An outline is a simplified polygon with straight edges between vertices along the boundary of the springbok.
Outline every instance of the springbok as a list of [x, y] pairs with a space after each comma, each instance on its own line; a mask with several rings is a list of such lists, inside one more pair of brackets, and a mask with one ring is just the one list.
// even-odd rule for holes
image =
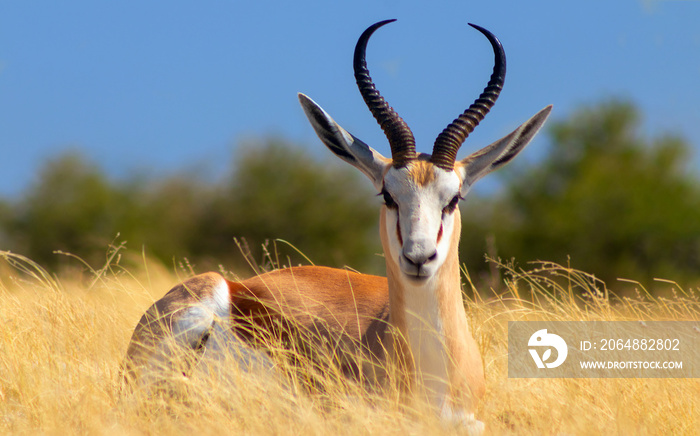
[[[462, 160], [456, 161], [457, 150], [494, 104], [502, 89], [506, 70], [505, 54], [499, 41], [491, 32], [470, 23], [490, 41], [495, 55], [495, 66], [489, 83], [477, 100], [436, 138], [432, 155], [417, 153], [412, 131], [377, 91], [366, 66], [365, 53], [368, 40], [375, 31], [394, 19], [372, 24], [360, 37], [354, 52], [354, 73], [361, 95], [388, 138], [392, 156], [388, 159], [340, 127], [323, 109], [305, 95], [299, 94], [300, 104], [320, 139], [332, 152], [364, 173], [385, 200], [380, 212], [380, 236], [385, 256], [387, 278], [360, 274], [342, 269], [306, 266], [281, 269], [238, 282], [229, 281], [217, 273], [200, 274], [177, 285], [147, 310], [137, 325], [128, 348], [125, 363], [128, 376], [135, 381], [147, 379], [167, 367], [175, 349], [198, 350], [201, 356], [216, 356], [222, 349], [243, 347], [255, 343], [250, 333], [251, 324], [278, 335], [280, 324], [310, 333], [310, 337], [332, 339], [320, 342], [336, 344], [340, 351], [361, 351], [369, 362], [392, 362], [405, 370], [404, 385], [412, 389], [446, 419], [458, 421], [478, 431], [481, 423], [474, 420], [474, 411], [485, 390], [482, 357], [469, 329], [461, 290], [458, 248], [461, 226], [458, 204], [477, 180], [512, 160], [534, 137], [552, 110], [549, 105], [511, 133]], [[358, 364], [356, 359], [340, 360], [343, 370], [349, 377], [363, 377], [381, 384], [386, 377], [375, 365]]]

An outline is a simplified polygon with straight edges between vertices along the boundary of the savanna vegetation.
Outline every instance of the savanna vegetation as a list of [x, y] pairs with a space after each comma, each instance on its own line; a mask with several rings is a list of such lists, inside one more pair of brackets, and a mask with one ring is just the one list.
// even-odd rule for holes
[[647, 283], [650, 289], [658, 289], [653, 284], [653, 278], [669, 278], [695, 284], [700, 272], [700, 188], [697, 167], [691, 166], [691, 145], [679, 137], [669, 134], [654, 138], [645, 137], [640, 113], [629, 102], [608, 101], [582, 108], [569, 119], [553, 121], [548, 128], [549, 147], [545, 159], [529, 167], [515, 167], [516, 171], [509, 172], [502, 195], [479, 202], [480, 214], [464, 214], [464, 226], [474, 230], [463, 233], [463, 259], [471, 268], [485, 252], [515, 260], [521, 265], [536, 259], [572, 265], [597, 276], [614, 288], [622, 286], [615, 279], [634, 279]]
[[[267, 251], [274, 250], [282, 261], [305, 262], [294, 246], [319, 265], [348, 266], [361, 271], [382, 274], [383, 266], [377, 235], [377, 208], [380, 203], [366, 179], [329, 155], [327, 159], [314, 159], [303, 148], [275, 138], [239, 145], [231, 161], [231, 168], [225, 176], [214, 181], [186, 172], [157, 179], [142, 174], [118, 180], [109, 179], [101, 168], [74, 152], [57, 156], [43, 167], [34, 183], [19, 198], [0, 201], [0, 248], [23, 254], [54, 271], [71, 266], [82, 267], [71, 258], [54, 252], [72, 253], [92, 265], [103, 264], [108, 246], [125, 244], [124, 259], [139, 261], [144, 256], [171, 266], [187, 261], [199, 271], [222, 268], [250, 274], [238, 245], [243, 244], [257, 263]], [[617, 278], [638, 280], [655, 292], [654, 278], [670, 278], [689, 285], [695, 284], [700, 270], [700, 186], [691, 166], [691, 145], [673, 134], [649, 139], [643, 132], [641, 116], [630, 102], [612, 100], [581, 108], [568, 119], [550, 120], [547, 129], [548, 149], [542, 159], [528, 166], [518, 162], [491, 177], [502, 177], [502, 190], [486, 199], [472, 193], [462, 205], [464, 227], [460, 254], [475, 282], [488, 286], [499, 283], [500, 277], [484, 255], [525, 267], [531, 261], [552, 261], [590, 272], [613, 287], [625, 287]]]
[[[337, 370], [319, 370], [318, 360], [328, 358], [316, 353], [315, 361], [281, 348], [271, 350], [277, 378], [242, 371], [232, 362], [222, 378], [215, 372], [169, 380], [167, 395], [125, 388], [119, 369], [134, 323], [153, 300], [192, 271], [178, 269], [175, 274], [157, 264], [125, 269], [113, 263], [89, 274], [90, 280], [58, 279], [25, 258], [4, 252], [0, 253], [0, 351], [0, 434], [231, 434], [320, 435], [393, 434], [448, 435], [466, 434], [464, 429], [441, 423], [434, 414], [400, 403], [394, 390], [368, 391], [342, 377]], [[646, 296], [611, 303], [601, 282], [579, 271], [551, 264], [541, 264], [528, 271], [517, 271], [504, 265], [498, 266], [506, 280], [501, 294], [466, 302], [471, 327], [485, 360], [487, 392], [476, 413], [492, 434], [540, 435], [545, 434], [602, 434], [695, 435], [700, 427], [700, 379], [508, 379], [508, 321], [519, 320], [699, 320], [700, 304], [697, 295], [667, 282], [677, 295], [669, 300]]]
[[93, 265], [104, 263], [107, 247], [124, 245], [125, 261], [137, 261], [144, 256], [171, 266], [185, 259], [199, 269], [217, 269], [220, 264], [231, 270], [246, 267], [237, 244], [245, 244], [255, 260], [260, 260], [278, 237], [288, 243], [278, 242], [276, 251], [282, 260], [292, 259], [296, 262], [304, 260], [291, 246], [303, 247], [304, 252], [321, 264], [372, 268], [372, 256], [377, 252], [376, 221], [377, 202], [372, 202], [373, 195], [354, 172], [335, 163], [316, 161], [300, 148], [279, 140], [242, 145], [233, 162], [233, 170], [218, 182], [205, 182], [195, 174], [181, 174], [157, 180], [144, 175], [125, 180], [111, 181], [99, 167], [74, 152], [58, 156], [46, 164], [35, 182], [20, 199], [2, 204], [0, 246], [25, 255], [54, 271], [76, 264], [71, 258], [56, 252], [69, 253]]
[[[292, 263], [350, 266], [364, 272], [383, 273], [377, 233], [377, 207], [380, 202], [361, 175], [333, 160], [317, 160], [279, 138], [238, 146], [229, 174], [215, 181], [185, 173], [159, 179], [144, 175], [115, 180], [77, 153], [54, 157], [20, 198], [0, 200], [0, 434], [462, 434], [430, 414], [399, 404], [393, 391], [368, 392], [300, 356], [290, 359], [288, 349], [272, 355], [285, 378], [274, 382], [233, 369], [225, 381], [212, 376], [172, 379], [170, 396], [125, 390], [119, 368], [131, 333], [142, 312], [174, 284], [193, 274], [216, 268], [233, 277]], [[502, 190], [487, 199], [473, 194], [461, 207], [464, 221], [461, 254], [468, 319], [485, 360], [487, 393], [476, 414], [493, 434], [697, 434], [700, 423], [700, 383], [699, 379], [508, 379], [507, 321], [518, 320], [700, 320], [700, 299], [697, 288], [700, 266], [700, 186], [689, 165], [691, 145], [674, 135], [650, 138], [643, 134], [641, 116], [630, 102], [608, 101], [581, 109], [569, 118], [549, 121], [547, 153], [534, 165], [515, 163], [502, 173]]]

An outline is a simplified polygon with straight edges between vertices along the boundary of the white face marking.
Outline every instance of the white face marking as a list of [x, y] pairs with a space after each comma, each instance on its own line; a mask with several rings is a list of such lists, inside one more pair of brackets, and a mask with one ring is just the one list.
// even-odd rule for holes
[[390, 253], [404, 275], [417, 282], [426, 282], [432, 278], [445, 261], [451, 244], [454, 224], [453, 216], [455, 199], [459, 199], [461, 182], [456, 172], [449, 172], [436, 167], [424, 161], [416, 161], [403, 168], [390, 168], [384, 176], [384, 190], [394, 204], [387, 204], [386, 222]]

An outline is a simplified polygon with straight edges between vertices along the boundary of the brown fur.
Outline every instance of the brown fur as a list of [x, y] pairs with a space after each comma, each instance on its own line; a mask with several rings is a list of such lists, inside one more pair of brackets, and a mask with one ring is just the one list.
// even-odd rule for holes
[[[233, 330], [243, 339], [254, 345], [257, 339], [253, 332], [266, 332], [284, 340], [300, 338], [314, 342], [330, 339], [325, 342], [333, 345], [340, 356], [342, 369], [348, 376], [374, 379], [382, 375], [375, 373], [376, 366], [366, 363], [383, 360], [385, 353], [382, 340], [388, 324], [388, 284], [385, 278], [332, 268], [304, 266], [277, 270], [238, 282], [227, 281], [220, 274], [211, 272], [193, 277], [177, 285], [147, 310], [136, 327], [127, 350], [124, 368], [129, 379], [137, 378], [139, 373], [157, 353], [175, 352], [173, 348], [158, 349], [172, 335], [175, 317], [184, 309], [212, 296], [212, 292], [223, 280], [229, 289]], [[360, 362], [355, 358], [358, 351], [367, 359]]]
[[[389, 366], [398, 372], [393, 375], [403, 391], [415, 384], [413, 357], [406, 338], [408, 333], [402, 278], [396, 260], [391, 257], [386, 229], [387, 213], [383, 206], [380, 215], [380, 234], [386, 257], [387, 278], [323, 267], [296, 267], [277, 270], [238, 282], [225, 281], [218, 273], [208, 273], [193, 277], [176, 286], [147, 310], [137, 325], [127, 351], [126, 366], [128, 375], [135, 376], [139, 367], [146, 366], [155, 352], [168, 353], [170, 349], [157, 349], [172, 331], [174, 318], [183, 310], [211, 297], [213, 291], [224, 281], [229, 291], [233, 331], [250, 343], [256, 342], [252, 331], [265, 332], [277, 337], [301, 334], [304, 338], [334, 344], [344, 372], [348, 376], [376, 379], [385, 375], [375, 373], [376, 366], [360, 364], [351, 356], [359, 351], [371, 361], [380, 362], [386, 358], [385, 350], [389, 350], [392, 362]], [[438, 309], [442, 320], [445, 344], [450, 361], [449, 374], [451, 405], [473, 411], [477, 400], [484, 395], [484, 377], [481, 357], [467, 324], [461, 292], [458, 250], [461, 220], [458, 209], [454, 215], [454, 229], [448, 257], [440, 270], [438, 279], [442, 287], [438, 293]]]
[[432, 163], [422, 160], [414, 160], [409, 163], [407, 167], [409, 171], [409, 176], [414, 183], [419, 186], [425, 186], [435, 180], [435, 167]]
[[458, 248], [461, 231], [461, 217], [458, 208], [454, 214], [454, 226], [449, 254], [439, 273], [439, 281], [445, 285], [438, 296], [438, 307], [444, 322], [445, 341], [449, 354], [451, 367], [449, 372], [450, 382], [450, 398], [456, 408], [464, 407], [468, 410], [474, 410], [477, 402], [485, 394], [485, 383], [482, 359], [476, 342], [471, 333], [467, 322], [461, 288], [460, 273], [458, 255]]
[[387, 277], [389, 289], [389, 322], [393, 329], [386, 339], [389, 356], [393, 360], [392, 364], [396, 373], [392, 375], [402, 391], [408, 391], [414, 383], [412, 376], [414, 372], [414, 363], [406, 337], [407, 327], [405, 302], [400, 279], [400, 273], [397, 262], [392, 258], [389, 249], [388, 235], [386, 233], [386, 207], [382, 207], [380, 213], [380, 237], [386, 259]]

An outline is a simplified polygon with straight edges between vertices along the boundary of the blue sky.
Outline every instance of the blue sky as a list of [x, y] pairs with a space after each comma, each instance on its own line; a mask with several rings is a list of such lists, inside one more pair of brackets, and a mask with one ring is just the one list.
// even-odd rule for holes
[[[0, 1], [0, 196], [17, 196], [33, 182], [40, 166], [66, 149], [79, 149], [116, 179], [137, 171], [163, 175], [183, 170], [200, 171], [204, 177], [218, 177], [235, 157], [235, 145], [246, 139], [277, 135], [305, 145], [318, 156], [331, 155], [314, 136], [298, 105], [296, 92], [304, 92], [321, 104], [345, 128], [385, 154], [389, 154], [387, 143], [356, 90], [351, 68], [352, 52], [358, 36], [367, 26], [382, 19], [397, 18], [397, 22], [378, 30], [368, 47], [368, 64], [379, 89], [413, 129], [420, 151], [429, 151], [436, 135], [474, 100], [489, 79], [493, 58], [487, 40], [466, 23], [472, 22], [488, 28], [501, 39], [508, 57], [508, 74], [505, 89], [495, 108], [464, 145], [460, 157], [504, 135], [547, 104], [555, 104], [554, 118], [564, 118], [581, 104], [593, 103], [612, 96], [630, 99], [643, 110], [646, 133], [675, 132], [700, 147], [700, 0], [480, 1], [295, 1], [119, 2], [73, 1]], [[546, 150], [546, 138], [542, 136], [520, 158], [536, 161]]]

